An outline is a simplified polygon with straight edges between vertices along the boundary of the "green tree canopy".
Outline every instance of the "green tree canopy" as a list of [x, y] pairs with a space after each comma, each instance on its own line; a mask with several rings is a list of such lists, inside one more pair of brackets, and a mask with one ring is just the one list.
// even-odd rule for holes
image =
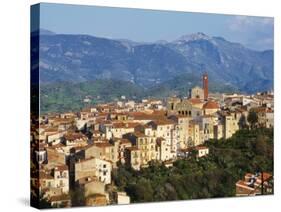
[[251, 128], [254, 128], [258, 122], [258, 116], [256, 112], [252, 111], [250, 111], [248, 115], [247, 119], [251, 126]]

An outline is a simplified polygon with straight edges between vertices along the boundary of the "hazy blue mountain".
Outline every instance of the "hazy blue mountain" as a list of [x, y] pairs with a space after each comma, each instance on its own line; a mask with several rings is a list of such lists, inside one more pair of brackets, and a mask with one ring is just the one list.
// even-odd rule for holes
[[[184, 36], [170, 44], [170, 47], [175, 49], [185, 56], [186, 59], [189, 63], [201, 65], [203, 70], [206, 70], [213, 79], [217, 79], [230, 84], [242, 90], [253, 92], [258, 90], [271, 89], [273, 81], [273, 51], [271, 50], [261, 52], [248, 49], [240, 44], [227, 41], [223, 38], [219, 37], [210, 37], [202, 33], [198, 33], [192, 35]], [[267, 82], [264, 85], [263, 82]]]
[[[180, 78], [189, 74], [195, 75], [199, 80], [195, 84], [200, 83], [200, 75], [204, 72], [208, 72], [210, 77], [210, 81], [214, 81], [226, 86], [248, 92], [273, 89], [273, 50], [261, 51], [255, 51], [247, 48], [240, 44], [230, 42], [220, 37], [211, 37], [202, 33], [199, 33], [183, 36], [176, 40], [171, 42], [140, 43], [124, 39], [122, 40], [116, 40], [85, 35], [74, 35], [52, 34], [41, 34], [40, 43], [40, 81], [44, 83], [59, 82], [80, 82], [98, 79], [111, 79], [127, 81], [147, 89], [155, 88], [163, 86], [167, 83], [178, 83], [175, 79]], [[177, 86], [184, 86], [185, 81], [181, 80], [182, 85]]]

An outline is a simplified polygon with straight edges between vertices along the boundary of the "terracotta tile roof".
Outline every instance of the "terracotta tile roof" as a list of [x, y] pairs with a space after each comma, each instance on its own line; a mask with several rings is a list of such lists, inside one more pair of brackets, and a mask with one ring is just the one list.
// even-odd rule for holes
[[236, 186], [240, 187], [244, 187], [242, 188], [247, 189], [251, 191], [254, 191], [255, 189], [251, 187], [247, 184], [246, 183], [245, 181], [241, 180], [239, 180], [236, 184]]
[[70, 200], [70, 196], [68, 195], [63, 194], [63, 195], [58, 196], [54, 196], [50, 197], [49, 201], [50, 199], [50, 202], [65, 201], [69, 201]]
[[203, 104], [203, 100], [202, 102], [199, 98], [192, 98], [187, 100], [192, 104]]
[[[263, 180], [265, 181], [269, 180], [272, 176], [270, 173], [264, 172], [263, 173]], [[261, 180], [261, 176], [260, 174], [258, 178]]]
[[53, 119], [53, 122], [60, 124], [68, 124], [74, 121], [74, 119], [72, 118], [57, 118]]
[[236, 186], [239, 186], [252, 191], [256, 188], [249, 186], [249, 184], [251, 178], [255, 178], [256, 180], [254, 184], [255, 184], [255, 187], [260, 186], [262, 182], [261, 181], [261, 177], [263, 173], [263, 178], [264, 182], [268, 181], [272, 176], [270, 173], [264, 172], [261, 174], [260, 174], [257, 176], [251, 173], [246, 173], [245, 176], [245, 180], [239, 180], [236, 184]]
[[55, 171], [63, 171], [68, 170], [68, 166], [66, 165], [59, 165], [61, 166], [57, 166], [53, 169], [55, 169]]
[[70, 132], [66, 134], [65, 133], [64, 138], [67, 140], [72, 141], [80, 139], [84, 139], [87, 140], [87, 137], [81, 133], [71, 132]]
[[134, 128], [139, 125], [141, 125], [139, 123], [131, 122], [127, 123], [123, 122], [115, 122], [112, 124], [114, 128]]
[[44, 129], [46, 133], [49, 132], [49, 133], [54, 132], [58, 132], [58, 127], [55, 127], [51, 126], [53, 127], [45, 126], [41, 126], [40, 124], [40, 129]]
[[104, 143], [106, 142], [102, 143], [95, 143], [94, 146], [101, 147], [101, 148], [108, 147], [113, 147], [113, 145], [109, 143]]
[[133, 112], [129, 113], [129, 116], [133, 117], [134, 120], [149, 120], [153, 117], [151, 115], [146, 113], [140, 112]]
[[197, 150], [210, 149], [208, 147], [204, 146], [196, 146], [195, 149]]
[[131, 117], [135, 120], [153, 120], [160, 119], [164, 117], [165, 117], [166, 111], [155, 111], [151, 113], [139, 112], [133, 112], [129, 113], [130, 117]]
[[203, 108], [206, 109], [219, 109], [219, 104], [217, 102], [213, 101], [209, 101], [203, 105]]
[[159, 119], [152, 121], [146, 124], [149, 125], [154, 125], [154, 124], [159, 126], [162, 125], [173, 125], [174, 123], [174, 121], [169, 119]]

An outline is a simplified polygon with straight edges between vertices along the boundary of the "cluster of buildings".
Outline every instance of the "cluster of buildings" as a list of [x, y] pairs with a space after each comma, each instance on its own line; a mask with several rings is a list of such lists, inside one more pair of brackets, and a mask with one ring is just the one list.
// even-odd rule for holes
[[273, 177], [270, 173], [264, 172], [261, 172], [253, 174], [251, 173], [246, 173], [244, 177], [244, 179], [240, 180], [236, 183], [236, 196], [242, 197], [243, 196], [252, 196], [269, 194], [273, 194]]
[[[189, 96], [184, 98], [172, 97], [164, 100], [156, 99], [144, 99], [140, 102], [124, 100], [87, 108], [77, 113], [72, 112], [57, 114], [42, 115], [31, 123], [32, 128], [31, 141], [31, 155], [33, 163], [32, 176], [32, 184], [34, 194], [43, 198], [53, 206], [88, 205], [124, 204], [130, 203], [130, 197], [123, 191], [119, 191], [114, 187], [111, 177], [112, 170], [117, 169], [119, 164], [123, 164], [137, 170], [149, 166], [149, 161], [160, 161], [168, 167], [178, 158], [189, 157], [190, 153], [195, 151], [198, 158], [208, 155], [209, 151], [208, 147], [204, 146], [204, 142], [211, 139], [227, 139], [243, 126], [248, 126], [247, 117], [250, 110], [256, 111], [260, 125], [266, 127], [273, 127], [273, 93], [260, 93], [252, 96], [240, 95], [209, 94], [208, 87], [208, 76], [206, 73], [203, 77], [203, 86], [191, 89]], [[82, 201], [73, 200], [73, 196], [83, 196]], [[70, 195], [70, 191], [80, 192], [76, 195]]]

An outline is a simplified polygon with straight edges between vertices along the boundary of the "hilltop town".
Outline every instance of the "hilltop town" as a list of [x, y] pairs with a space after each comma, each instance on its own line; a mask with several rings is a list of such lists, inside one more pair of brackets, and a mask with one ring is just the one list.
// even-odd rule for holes
[[[63, 207], [81, 205], [129, 204], [131, 200], [130, 196], [124, 191], [116, 189], [112, 182], [112, 172], [122, 165], [129, 167], [136, 172], [149, 167], [152, 161], [157, 161], [167, 167], [173, 167], [174, 162], [183, 158], [194, 157], [198, 160], [209, 156], [209, 148], [206, 142], [211, 140], [230, 139], [239, 129], [274, 128], [274, 96], [273, 92], [258, 93], [254, 95], [236, 94], [210, 93], [208, 87], [209, 82], [208, 75], [204, 74], [202, 78], [202, 86], [196, 86], [184, 97], [170, 97], [166, 99], [143, 99], [139, 102], [127, 99], [123, 97], [118, 101], [91, 106], [78, 112], [69, 112], [58, 114], [47, 114], [31, 120], [31, 174], [32, 196], [38, 198], [53, 207]], [[261, 173], [245, 173], [245, 180], [238, 181], [236, 185], [237, 196], [257, 195], [263, 192], [260, 187], [266, 187], [265, 181], [269, 180], [273, 176], [265, 170]], [[80, 203], [73, 202], [72, 193], [79, 190]]]

